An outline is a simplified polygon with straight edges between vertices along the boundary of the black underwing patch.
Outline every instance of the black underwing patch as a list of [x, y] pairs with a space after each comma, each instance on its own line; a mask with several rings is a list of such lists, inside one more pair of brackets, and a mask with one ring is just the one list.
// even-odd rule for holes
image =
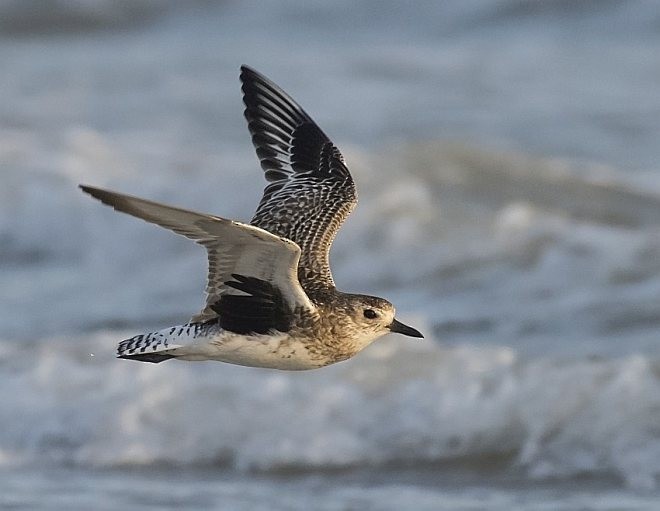
[[239, 334], [266, 334], [274, 330], [287, 333], [290, 329], [293, 321], [293, 314], [283, 297], [281, 291], [270, 283], [261, 279], [235, 274], [231, 276], [236, 280], [224, 282], [226, 286], [247, 293], [243, 295], [228, 294], [221, 296], [219, 300], [209, 307], [219, 315], [218, 324], [224, 329]]

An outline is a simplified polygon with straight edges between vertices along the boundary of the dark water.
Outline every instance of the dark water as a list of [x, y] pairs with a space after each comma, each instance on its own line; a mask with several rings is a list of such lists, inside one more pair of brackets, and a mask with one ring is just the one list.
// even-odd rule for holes
[[[551, 484], [482, 477], [477, 478], [471, 473], [416, 470], [391, 470], [375, 474], [371, 471], [350, 471], [343, 473], [321, 473], [265, 476], [257, 474], [238, 475], [211, 469], [149, 469], [87, 471], [71, 469], [18, 471], [3, 474], [4, 502], [8, 509], [86, 510], [136, 509], [299, 510], [316, 509], [325, 511], [346, 510], [397, 510], [403, 508], [421, 510], [547, 510], [653, 510], [658, 496], [654, 492], [643, 495], [621, 489], [613, 489], [611, 482], [583, 480]], [[38, 496], [33, 492], [35, 487], [40, 489]]]

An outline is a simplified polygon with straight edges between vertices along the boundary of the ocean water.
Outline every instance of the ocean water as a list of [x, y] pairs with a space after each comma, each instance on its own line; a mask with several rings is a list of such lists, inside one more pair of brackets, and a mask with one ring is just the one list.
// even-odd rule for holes
[[[293, 1], [261, 5], [246, 3], [95, 0], [51, 2], [0, 2], [0, 336], [0, 507], [10, 509], [396, 509], [655, 510], [660, 496], [660, 156], [659, 11], [655, 2], [495, 0], [402, 3]], [[76, 190], [81, 181], [232, 218], [249, 220], [264, 185], [243, 119], [237, 68], [244, 62], [262, 71], [291, 92], [343, 150], [358, 186], [361, 201], [336, 240], [331, 259], [339, 288], [389, 297], [401, 318], [427, 334], [423, 341], [392, 336], [378, 341], [353, 360], [313, 372], [288, 373], [209, 363], [146, 365], [114, 360], [115, 342], [137, 333], [185, 321], [201, 307], [206, 254], [192, 243], [98, 205]]]

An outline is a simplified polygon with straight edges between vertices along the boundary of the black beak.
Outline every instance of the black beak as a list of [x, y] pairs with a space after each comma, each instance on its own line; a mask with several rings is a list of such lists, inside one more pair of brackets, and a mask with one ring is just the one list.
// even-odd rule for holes
[[389, 327], [391, 332], [398, 333], [408, 336], [420, 338], [423, 338], [423, 335], [419, 331], [400, 322], [394, 319]]

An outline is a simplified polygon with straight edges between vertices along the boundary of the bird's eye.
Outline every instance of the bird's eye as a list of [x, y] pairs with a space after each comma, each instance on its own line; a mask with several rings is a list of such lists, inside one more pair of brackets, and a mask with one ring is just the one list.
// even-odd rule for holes
[[374, 319], [379, 316], [378, 315], [374, 310], [370, 309], [365, 309], [363, 313], [365, 318], [370, 319]]

